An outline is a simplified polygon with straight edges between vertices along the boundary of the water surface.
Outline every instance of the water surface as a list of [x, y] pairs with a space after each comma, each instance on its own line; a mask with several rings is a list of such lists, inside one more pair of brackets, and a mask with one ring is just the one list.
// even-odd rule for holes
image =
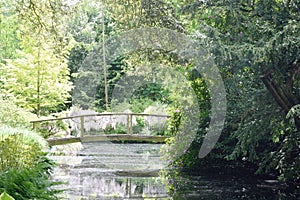
[[159, 170], [163, 168], [163, 164], [159, 150], [162, 144], [118, 144], [107, 142], [100, 142], [98, 143], [87, 143], [83, 144], [83, 148], [77, 153], [77, 156], [51, 156], [58, 164], [53, 175], [54, 180], [67, 182], [60, 187], [66, 190], [61, 198], [64, 199], [125, 199], [141, 199], [145, 198], [160, 199], [169, 199], [164, 185], [162, 184], [158, 175]]
[[[291, 194], [287, 191], [282, 190], [282, 185], [274, 180], [268, 180], [262, 179], [246, 174], [236, 173], [234, 170], [229, 173], [224, 173], [222, 168], [218, 171], [202, 171], [201, 169], [193, 171], [192, 175], [182, 175], [169, 180], [169, 184], [163, 184], [158, 174], [160, 170], [164, 168], [164, 163], [161, 159], [160, 148], [162, 144], [119, 144], [107, 142], [99, 142], [95, 143], [85, 143], [79, 151], [75, 155], [69, 156], [51, 156], [58, 164], [53, 175], [54, 180], [66, 182], [59, 187], [66, 190], [59, 198], [73, 200], [82, 199], [108, 200], [121, 199], [162, 199], [166, 200], [170, 199], [179, 200], [183, 199], [192, 200], [204, 199], [211, 200], [219, 199], [223, 200], [256, 199], [265, 199], [269, 200], [284, 199], [300, 199], [299, 194]], [[175, 194], [171, 197], [168, 195], [167, 190], [171, 186], [175, 186]]]

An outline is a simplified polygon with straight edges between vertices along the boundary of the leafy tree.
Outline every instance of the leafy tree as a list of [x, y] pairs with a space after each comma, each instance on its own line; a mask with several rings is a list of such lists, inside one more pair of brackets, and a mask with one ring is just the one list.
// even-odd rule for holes
[[69, 97], [69, 93], [72, 87], [69, 81], [69, 71], [65, 62], [54, 55], [53, 50], [45, 50], [40, 47], [32, 47], [28, 53], [19, 51], [19, 56], [22, 57], [12, 60], [6, 60], [6, 65], [2, 64], [1, 70], [5, 75], [3, 82], [4, 82], [4, 92], [11, 94], [16, 98], [16, 103], [20, 106], [36, 113], [38, 116], [48, 114], [50, 110], [55, 111], [60, 109], [59, 107], [64, 105]]
[[[68, 66], [70, 69], [73, 77], [71, 81], [75, 84], [75, 88], [72, 93], [72, 104], [84, 108], [90, 108], [104, 111], [105, 107], [104, 95], [105, 97], [104, 85], [103, 66], [98, 66], [97, 75], [94, 71], [92, 74], [83, 67], [86, 61], [86, 56], [91, 53], [102, 44], [102, 17], [106, 10], [104, 8], [100, 3], [94, 0], [87, 0], [78, 2], [76, 9], [69, 21], [67, 29], [71, 34], [75, 41], [75, 46], [71, 49], [68, 61]], [[108, 89], [109, 95], [112, 93], [114, 85], [116, 83], [126, 67], [123, 62], [123, 57], [119, 57], [107, 66]], [[113, 24], [108, 16], [104, 16], [105, 38], [115, 35], [115, 31], [113, 28]], [[93, 75], [99, 76], [92, 83], [88, 82]]]
[[20, 49], [15, 53], [17, 58], [11, 59], [6, 59], [4, 64], [1, 65], [2, 81], [3, 84], [2, 93], [8, 96], [14, 96], [18, 105], [35, 113], [39, 116], [42, 114], [48, 114], [52, 110], [56, 111], [60, 109], [69, 97], [69, 93], [71, 89], [71, 85], [69, 81], [69, 72], [64, 58], [68, 52], [68, 41], [64, 39], [62, 28], [63, 24], [62, 22], [67, 10], [63, 3], [60, 1], [47, 0], [43, 1], [19, 1], [17, 0], [12, 2], [8, 8], [9, 12], [14, 13], [15, 19], [11, 24], [19, 22], [17, 27], [19, 32], [14, 32], [13, 36], [17, 38]]
[[[104, 4], [106, 7], [92, 0], [87, 0], [78, 3], [78, 8], [69, 24], [68, 28], [77, 42], [77, 46], [72, 49], [69, 61], [69, 67], [76, 77], [72, 80], [84, 88], [75, 87], [73, 94], [73, 103], [78, 104], [82, 107], [88, 106], [100, 109], [104, 109], [104, 85], [101, 66], [99, 66], [99, 76], [97, 79], [97, 88], [92, 90], [97, 90], [96, 99], [89, 89], [84, 87], [91, 84], [95, 85], [95, 82], [91, 83], [86, 82], [90, 74], [82, 71], [78, 71], [82, 65], [84, 60], [91, 49], [103, 42], [101, 37], [102, 29], [101, 24], [102, 12], [105, 16], [105, 38], [113, 36], [121, 32], [134, 28], [157, 26], [160, 27], [167, 27], [182, 31], [180, 24], [173, 15], [174, 11], [171, 4], [159, 1], [134, 1], [130, 2], [120, 1], [116, 2], [112, 1], [105, 1]], [[107, 66], [107, 75], [109, 86], [109, 97], [121, 75], [141, 64], [140, 60], [145, 60], [154, 61], [158, 59], [162, 62], [165, 52], [158, 51], [159, 53], [149, 50], [144, 51], [142, 50], [132, 54], [123, 56], [115, 60]], [[145, 90], [140, 90], [142, 94], [134, 94], [136, 97], [156, 95], [161, 96], [160, 92], [150, 84]]]
[[[227, 89], [228, 112], [226, 118], [227, 122], [219, 142], [211, 154], [201, 162], [211, 159], [231, 160], [242, 165], [248, 166], [253, 164], [258, 167], [258, 172], [267, 172], [274, 169], [280, 173], [283, 180], [290, 180], [299, 181], [299, 157], [299, 117], [294, 110], [300, 102], [299, 89], [299, 20], [299, 0], [287, 1], [268, 0], [264, 1], [225, 1], [221, 0], [205, 1], [186, 1], [176, 1], [178, 14], [186, 29], [213, 54], [221, 72]], [[201, 145], [201, 136], [197, 145], [191, 148], [192, 155], [196, 153], [196, 149]], [[199, 136], [203, 135], [207, 132], [203, 128], [209, 124], [203, 124], [199, 131]], [[293, 113], [290, 117], [292, 122], [286, 120], [286, 114]]]
[[5, 10], [5, 5], [1, 5], [2, 4], [4, 4], [4, 2], [0, 2], [0, 29], [0, 62], [4, 59], [12, 58], [15, 57], [15, 51], [18, 47], [18, 41], [17, 36], [16, 38], [18, 28], [16, 18], [16, 16], [11, 13], [10, 12]]
[[162, 27], [180, 31], [180, 32], [184, 32], [184, 28], [182, 27], [181, 22], [177, 19], [175, 15], [176, 11], [173, 5], [170, 1], [148, 0], [140, 0], [136, 1], [134, 0], [126, 1], [128, 0], [117, 1], [104, 1], [104, 4], [107, 6], [109, 15], [112, 21], [116, 23], [116, 29], [119, 31], [117, 32], [129, 30], [134, 28], [149, 27]]
[[55, 53], [60, 53], [63, 48], [67, 42], [64, 33], [65, 28], [65, 23], [68, 18], [68, 14], [71, 14], [72, 8], [65, 1], [59, 0], [40, 0], [42, 1], [34, 0], [14, 0], [11, 9], [17, 16], [20, 26], [20, 36], [29, 36], [32, 38], [36, 39], [37, 42], [51, 42], [48, 44], [52, 44], [52, 46], [57, 52]]

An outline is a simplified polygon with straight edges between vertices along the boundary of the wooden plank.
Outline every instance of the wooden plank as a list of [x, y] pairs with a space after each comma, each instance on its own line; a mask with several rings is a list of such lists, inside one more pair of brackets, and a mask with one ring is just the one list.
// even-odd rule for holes
[[107, 141], [126, 142], [124, 141], [133, 142], [143, 142], [160, 143], [164, 143], [165, 141], [168, 137], [162, 136], [149, 136], [137, 135], [119, 134], [111, 134], [113, 135], [108, 135], [90, 136], [86, 136], [82, 138], [81, 139], [82, 142], [96, 142]]
[[70, 138], [55, 138], [47, 139], [47, 141], [49, 145], [49, 146], [60, 145], [68, 144], [72, 143], [81, 142], [81, 139], [78, 137], [74, 137]]
[[81, 138], [80, 137], [60, 138], [55, 138], [47, 139], [49, 146], [60, 145], [68, 144], [72, 143], [81, 142], [102, 142], [106, 141], [123, 142], [127, 142], [125, 141], [132, 142], [140, 142], [159, 143], [165, 143], [165, 140], [169, 137], [161, 136], [149, 136], [137, 135], [119, 134], [115, 134], [113, 135], [107, 135], [89, 136], [85, 136]]

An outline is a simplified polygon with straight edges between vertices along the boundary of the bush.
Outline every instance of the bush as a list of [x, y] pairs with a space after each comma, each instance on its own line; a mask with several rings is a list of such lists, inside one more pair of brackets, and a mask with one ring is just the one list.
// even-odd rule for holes
[[36, 143], [29, 145], [22, 143], [23, 134], [17, 134], [13, 135], [9, 135], [4, 139], [0, 139], [0, 172], [4, 172], [10, 169], [14, 169], [19, 170], [26, 168], [30, 168], [35, 166], [37, 162], [38, 157], [42, 155], [42, 152], [39, 145]]
[[0, 193], [4, 191], [11, 195], [14, 199], [19, 200], [37, 199], [50, 200], [59, 199], [55, 196], [61, 191], [49, 189], [53, 186], [59, 184], [49, 180], [50, 174], [53, 167], [53, 163], [48, 159], [44, 156], [41, 156], [38, 163], [34, 168], [26, 168], [21, 170], [11, 169], [3, 173], [0, 173]]
[[48, 145], [44, 138], [35, 132], [24, 128], [14, 128], [10, 126], [6, 125], [0, 125], [0, 140], [4, 140], [6, 138], [11, 135], [19, 134], [20, 135], [20, 139], [22, 142], [23, 143], [27, 145], [37, 144], [39, 145], [41, 149], [43, 149], [47, 148]]
[[60, 191], [50, 189], [51, 185], [58, 184], [49, 180], [51, 171], [52, 171], [54, 164], [46, 156], [44, 151], [47, 145], [44, 139], [36, 133], [25, 129], [17, 128], [11, 128], [11, 127], [2, 125], [0, 128], [0, 193], [6, 192], [12, 196], [15, 200], [40, 199], [46, 200], [57, 199], [55, 195]]

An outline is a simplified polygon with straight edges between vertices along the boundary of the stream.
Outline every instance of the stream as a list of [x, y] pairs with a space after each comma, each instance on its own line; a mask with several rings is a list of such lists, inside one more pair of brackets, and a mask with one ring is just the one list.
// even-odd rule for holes
[[136, 144], [124, 143], [96, 142], [94, 143], [84, 143], [77, 151], [74, 155], [58, 155], [50, 157], [59, 165], [55, 169], [52, 176], [53, 180], [65, 182], [63, 184], [56, 187], [65, 191], [60, 195], [59, 199], [82, 200], [103, 200], [136, 199], [162, 199], [166, 200], [171, 199], [179, 200], [184, 199], [190, 200], [207, 199], [211, 200], [216, 199], [234, 200], [245, 199], [298, 199], [299, 196], [291, 195], [281, 192], [278, 188], [278, 183], [273, 180], [258, 180], [253, 177], [229, 174], [203, 172], [199, 171], [194, 175], [181, 176], [179, 183], [179, 191], [171, 198], [167, 192], [167, 185], [163, 184], [159, 176], [159, 171], [164, 168], [164, 163], [161, 159], [160, 148], [162, 144], [148, 144], [140, 143]]

